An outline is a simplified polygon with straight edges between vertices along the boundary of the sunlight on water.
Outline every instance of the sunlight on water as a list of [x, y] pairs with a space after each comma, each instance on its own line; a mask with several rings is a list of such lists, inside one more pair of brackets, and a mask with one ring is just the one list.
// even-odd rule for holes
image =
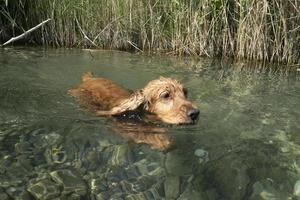
[[[299, 77], [294, 74], [288, 75], [284, 72], [257, 71], [256, 65], [239, 71], [241, 64], [237, 66], [211, 59], [203, 59], [199, 61], [158, 56], [146, 56], [114, 51], [99, 51], [22, 48], [0, 50], [0, 199], [18, 198], [23, 199], [200, 199], [276, 199], [280, 200], [300, 198], [300, 90]], [[156, 150], [145, 144], [136, 144], [118, 135], [119, 121], [94, 116], [79, 106], [73, 98], [68, 95], [68, 90], [80, 83], [81, 75], [86, 71], [114, 80], [127, 88], [134, 89], [142, 88], [147, 82], [160, 76], [168, 76], [180, 80], [189, 90], [189, 98], [197, 104], [201, 111], [199, 122], [195, 125], [187, 126], [172, 126], [158, 125], [147, 134], [148, 129], [135, 124], [127, 128], [131, 131], [138, 129], [134, 134], [144, 134], [148, 137], [163, 130], [175, 140], [175, 148], [164, 152]]]

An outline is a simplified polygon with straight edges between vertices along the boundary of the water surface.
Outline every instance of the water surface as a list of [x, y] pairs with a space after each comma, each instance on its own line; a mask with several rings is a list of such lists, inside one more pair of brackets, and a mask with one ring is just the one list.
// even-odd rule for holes
[[[293, 199], [300, 198], [300, 92], [299, 75], [287, 75], [281, 71], [256, 70], [260, 67], [254, 65], [239, 71], [236, 66], [213, 59], [192, 60], [158, 56], [147, 56], [114, 51], [99, 51], [23, 48], [5, 48], [0, 51], [0, 199], [18, 198], [23, 199], [205, 199]], [[162, 126], [176, 142], [176, 148], [166, 152], [158, 151], [145, 144], [136, 144], [119, 136], [112, 120], [94, 116], [81, 107], [67, 93], [69, 89], [79, 84], [81, 75], [90, 70], [96, 75], [112, 79], [130, 89], [141, 89], [147, 82], [160, 76], [166, 76], [178, 79], [189, 89], [189, 96], [201, 109], [200, 120], [195, 126]]]

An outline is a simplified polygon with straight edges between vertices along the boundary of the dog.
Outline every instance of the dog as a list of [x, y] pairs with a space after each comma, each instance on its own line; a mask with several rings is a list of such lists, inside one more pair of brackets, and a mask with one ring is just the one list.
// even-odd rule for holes
[[127, 112], [138, 111], [145, 111], [150, 114], [148, 118], [157, 119], [168, 124], [193, 124], [197, 121], [200, 111], [192, 102], [187, 99], [187, 89], [178, 81], [174, 79], [162, 77], [151, 81], [143, 88], [134, 92], [119, 85], [111, 80], [93, 76], [90, 71], [82, 76], [82, 83], [76, 88], [69, 90], [70, 95], [77, 98], [79, 102], [87, 107], [98, 115], [101, 116], [117, 116]]
[[161, 77], [158, 79], [150, 81], [144, 88], [136, 91], [132, 91], [121, 86], [111, 80], [93, 76], [90, 71], [82, 76], [82, 83], [76, 88], [69, 90], [70, 95], [77, 98], [79, 102], [100, 116], [118, 116], [124, 113], [133, 111], [138, 112], [146, 111], [150, 119], [156, 119], [168, 124], [193, 124], [197, 121], [200, 111], [192, 102], [187, 99], [187, 89], [177, 80], [170, 78]]

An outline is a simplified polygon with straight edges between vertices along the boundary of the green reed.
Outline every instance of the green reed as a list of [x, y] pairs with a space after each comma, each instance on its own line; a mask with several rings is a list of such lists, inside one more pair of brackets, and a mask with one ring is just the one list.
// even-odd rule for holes
[[33, 0], [0, 0], [0, 23], [1, 27], [0, 39], [4, 41], [36, 25], [47, 18], [52, 18], [51, 22], [28, 36], [24, 42], [33, 42], [39, 44], [61, 47], [70, 47], [97, 48], [159, 52], [179, 55], [216, 56], [226, 56], [236, 58], [245, 58], [251, 60], [258, 60], [289, 63], [298, 63], [300, 56], [300, 0], [294, 0], [169, 0]]

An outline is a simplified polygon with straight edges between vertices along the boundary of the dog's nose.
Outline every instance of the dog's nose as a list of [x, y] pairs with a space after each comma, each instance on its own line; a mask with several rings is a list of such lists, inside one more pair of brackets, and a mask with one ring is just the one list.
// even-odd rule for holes
[[200, 111], [197, 109], [190, 109], [189, 111], [188, 109], [187, 115], [194, 121], [198, 118]]

